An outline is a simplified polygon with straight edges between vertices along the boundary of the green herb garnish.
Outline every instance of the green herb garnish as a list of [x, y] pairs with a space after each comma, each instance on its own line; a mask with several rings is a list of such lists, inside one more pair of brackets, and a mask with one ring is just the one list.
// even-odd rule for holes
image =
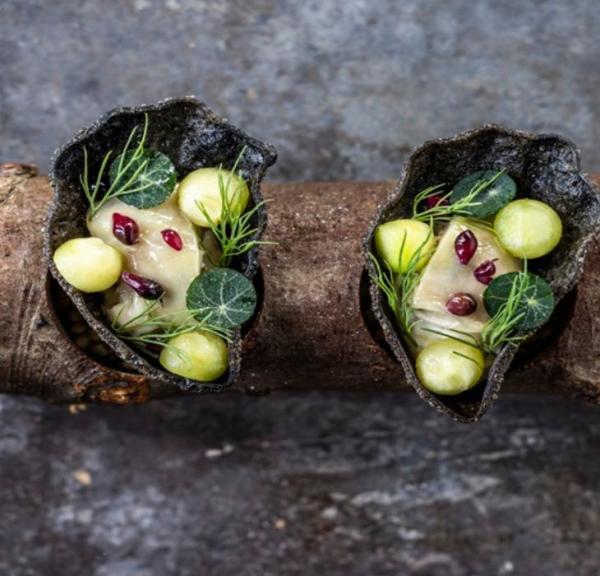
[[476, 194], [478, 206], [468, 206], [464, 209], [468, 216], [480, 219], [486, 218], [496, 213], [516, 196], [516, 184], [512, 178], [502, 171], [484, 170], [472, 173], [459, 181], [455, 186], [449, 198], [451, 205], [455, 206], [464, 198], [469, 196], [474, 189], [481, 187]]
[[452, 354], [467, 360], [471, 362], [477, 366], [483, 372], [485, 368], [486, 367], [478, 362], [478, 361], [471, 357], [455, 350], [454, 351], [453, 349]]
[[516, 310], [523, 315], [516, 328], [521, 331], [528, 331], [537, 328], [545, 323], [549, 318], [555, 306], [555, 299], [551, 288], [547, 282], [539, 276], [528, 272], [513, 272], [499, 276], [493, 280], [484, 293], [484, 305], [490, 316], [495, 316], [503, 305], [509, 300], [514, 284], [518, 283], [522, 285], [522, 291]]
[[[134, 186], [126, 189], [125, 193], [120, 194], [120, 199], [127, 204], [143, 209], [150, 208], [162, 204], [173, 192], [176, 182], [176, 173], [174, 165], [167, 156], [157, 151], [146, 151], [140, 156], [135, 159], [136, 151], [130, 151], [120, 155], [112, 164], [109, 173], [111, 184], [121, 177], [123, 181], [129, 181], [131, 176], [135, 175]], [[131, 166], [126, 170], [122, 167]]]
[[[412, 330], [415, 324], [412, 303], [412, 297], [423, 273], [417, 270], [417, 266], [425, 254], [423, 252], [433, 233], [433, 222], [431, 222], [429, 232], [425, 240], [415, 251], [410, 258], [405, 272], [395, 275], [390, 266], [384, 261], [383, 269], [377, 257], [370, 252], [368, 253], [376, 272], [371, 274], [371, 279], [382, 291], [386, 297], [389, 307], [393, 312], [401, 329], [408, 338], [412, 340]], [[407, 234], [405, 231], [398, 256], [400, 264], [402, 261], [402, 257], [405, 247]]]
[[90, 207], [88, 218], [92, 219], [104, 204], [113, 198], [119, 197], [126, 203], [142, 208], [147, 208], [160, 204], [166, 200], [174, 189], [176, 179], [175, 168], [169, 159], [161, 153], [152, 151], [146, 151], [144, 147], [148, 126], [148, 115], [145, 114], [144, 126], [140, 140], [134, 149], [130, 149], [138, 130], [138, 125], [133, 128], [120, 155], [112, 163], [109, 170], [109, 177], [110, 183], [105, 191], [101, 194], [105, 172], [112, 154], [112, 150], [108, 151], [102, 161], [94, 184], [90, 185], [89, 176], [88, 153], [86, 147], [83, 148], [84, 158], [84, 168], [79, 180]]
[[[428, 332], [453, 340], [481, 351], [481, 347], [476, 337], [471, 334], [460, 330], [449, 328], [445, 331], [424, 327], [421, 330]], [[485, 366], [482, 366], [472, 358], [457, 351], [453, 351], [453, 354], [469, 360], [473, 362], [483, 370]]]
[[[232, 333], [230, 329], [214, 325], [208, 321], [200, 321], [196, 319], [197, 310], [188, 310], [188, 316], [182, 321], [173, 322], [173, 314], [163, 314], [153, 315], [160, 307], [160, 301], [152, 301], [142, 312], [122, 323], [119, 322], [122, 309], [113, 320], [111, 324], [112, 330], [123, 340], [145, 346], [151, 345], [165, 347], [171, 339], [182, 334], [198, 331], [206, 331], [214, 334], [229, 342], [232, 338]], [[131, 329], [137, 329], [143, 331], [138, 334], [132, 334]]]
[[231, 174], [235, 173], [246, 149], [244, 145], [226, 179], [222, 172], [222, 166], [219, 167], [219, 191], [221, 199], [221, 212], [219, 223], [215, 222], [201, 201], [196, 203], [206, 220], [210, 229], [220, 246], [221, 254], [218, 262], [212, 263], [219, 266], [228, 266], [233, 258], [249, 251], [258, 245], [275, 244], [274, 242], [258, 240], [256, 236], [259, 229], [251, 223], [254, 217], [266, 202], [261, 201], [245, 213], [229, 192], [229, 187], [231, 183]]
[[190, 285], [187, 292], [186, 300], [188, 308], [200, 322], [205, 322], [222, 329], [231, 329], [244, 323], [253, 315], [257, 301], [256, 291], [251, 281], [242, 274], [234, 270], [225, 268], [216, 268], [203, 273], [195, 278]]
[[484, 293], [484, 304], [491, 318], [483, 327], [481, 335], [482, 348], [487, 352], [494, 353], [504, 344], [516, 344], [527, 336], [526, 332], [534, 329], [544, 324], [549, 318], [555, 306], [555, 299], [551, 288], [545, 280], [538, 276], [527, 271], [527, 261], [524, 261], [524, 271], [510, 273], [499, 276], [493, 280]]
[[515, 335], [519, 323], [526, 314], [520, 310], [519, 305], [527, 285], [527, 279], [526, 275], [518, 275], [512, 284], [508, 297], [491, 319], [484, 324], [481, 334], [481, 341], [483, 350], [489, 353], [495, 354], [500, 346], [507, 344], [516, 344], [524, 339], [524, 335]]
[[[494, 189], [493, 184], [504, 174], [504, 170], [496, 172], [488, 171], [484, 174], [492, 174], [486, 179], [477, 178], [467, 192], [456, 195], [454, 190], [439, 195], [445, 184], [441, 184], [427, 188], [417, 194], [413, 200], [412, 218], [416, 220], [427, 220], [442, 221], [449, 220], [454, 216], [474, 217], [489, 229], [490, 223], [481, 222], [481, 216], [477, 216], [489, 203], [486, 194], [489, 189]], [[422, 209], [422, 205], [428, 198], [439, 197], [436, 205], [430, 208]]]

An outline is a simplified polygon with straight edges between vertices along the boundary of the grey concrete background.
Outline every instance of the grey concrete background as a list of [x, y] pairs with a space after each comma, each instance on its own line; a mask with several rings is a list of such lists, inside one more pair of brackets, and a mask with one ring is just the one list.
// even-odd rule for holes
[[[445, 420], [409, 395], [278, 394], [260, 399], [231, 396], [174, 400], [126, 409], [92, 407], [77, 414], [27, 398], [0, 397], [0, 575], [154, 576], [177, 575], [471, 575], [542, 574], [546, 576], [598, 574], [600, 552], [596, 542], [600, 526], [600, 411], [575, 402], [551, 398], [503, 397], [479, 425], [466, 427]], [[395, 177], [410, 148], [433, 136], [446, 135], [489, 121], [570, 136], [582, 147], [584, 168], [600, 172], [600, 11], [595, 0], [501, 1], [365, 0], [247, 1], [137, 0], [125, 1], [3, 0], [0, 4], [0, 161], [35, 162], [45, 169], [52, 149], [110, 107], [193, 93], [252, 134], [272, 141], [281, 152], [272, 179], [379, 179]]]

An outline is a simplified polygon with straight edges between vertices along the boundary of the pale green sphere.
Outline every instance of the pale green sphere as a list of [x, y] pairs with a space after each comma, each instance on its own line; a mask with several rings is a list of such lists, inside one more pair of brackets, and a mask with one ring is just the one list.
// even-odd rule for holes
[[214, 381], [224, 374], [228, 367], [228, 350], [226, 342], [214, 334], [204, 331], [199, 331], [182, 334], [171, 339], [161, 352], [159, 360], [161, 365], [170, 372], [189, 379], [206, 382]]
[[494, 222], [494, 228], [501, 243], [506, 250], [515, 257], [533, 259], [544, 256], [552, 251], [558, 244], [562, 236], [562, 223], [560, 217], [554, 209], [544, 202], [532, 199], [520, 199], [509, 203], [497, 213]]
[[416, 272], [423, 268], [432, 254], [435, 244], [435, 239], [429, 225], [416, 220], [406, 219], [398, 219], [377, 226], [374, 236], [375, 247], [378, 254], [395, 273], [406, 273], [411, 260], [420, 247], [420, 255], [415, 267]]
[[416, 365], [417, 376], [424, 387], [436, 394], [443, 395], [456, 395], [468, 390], [477, 384], [483, 375], [484, 363], [484, 357], [481, 351], [473, 346], [468, 345], [453, 339], [448, 338], [435, 341], [424, 348], [417, 356]]
[[65, 242], [54, 252], [53, 259], [55, 266], [66, 281], [74, 287], [86, 293], [102, 292], [108, 289], [118, 281], [123, 269], [123, 259], [120, 252], [97, 237], [74, 238]]
[[246, 182], [239, 176], [226, 170], [215, 168], [200, 168], [188, 174], [180, 183], [178, 189], [178, 201], [180, 209], [191, 222], [199, 226], [209, 228], [209, 221], [200, 206], [202, 206], [214, 224], [219, 224], [221, 220], [223, 211], [223, 199], [227, 198], [231, 210], [241, 214], [245, 209], [248, 203], [250, 195]]

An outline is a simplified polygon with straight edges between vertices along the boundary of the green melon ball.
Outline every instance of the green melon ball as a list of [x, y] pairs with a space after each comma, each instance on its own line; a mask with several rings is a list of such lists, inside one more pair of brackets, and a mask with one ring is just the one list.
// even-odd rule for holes
[[200, 331], [182, 334], [171, 339], [161, 352], [159, 360], [161, 365], [170, 372], [189, 379], [206, 382], [210, 382], [216, 380], [226, 372], [228, 367], [228, 349], [225, 341], [212, 333], [204, 331]]
[[380, 225], [376, 228], [374, 236], [375, 247], [378, 254], [390, 267], [395, 273], [406, 273], [409, 267], [409, 263], [420, 248], [420, 256], [415, 268], [417, 271], [423, 268], [429, 259], [435, 246], [435, 239], [429, 225], [416, 220], [406, 219], [398, 219]]
[[53, 259], [55, 266], [66, 281], [74, 287], [86, 293], [102, 292], [108, 289], [118, 281], [123, 269], [123, 260], [120, 252], [97, 237], [74, 238], [65, 242], [54, 252]]
[[480, 380], [483, 374], [484, 360], [483, 354], [479, 349], [455, 340], [447, 338], [435, 341], [424, 348], [417, 356], [416, 365], [417, 376], [424, 387], [436, 394], [443, 395], [457, 395], [475, 386]]
[[544, 202], [532, 199], [520, 199], [509, 203], [497, 213], [494, 222], [494, 228], [501, 243], [507, 251], [515, 257], [532, 259], [541, 257], [551, 252], [558, 244], [562, 236], [562, 223], [560, 217], [554, 209]]
[[223, 199], [226, 198], [229, 203], [231, 211], [242, 214], [248, 204], [250, 193], [246, 182], [239, 176], [229, 171], [217, 168], [202, 168], [189, 173], [180, 183], [178, 189], [178, 202], [181, 210], [191, 222], [199, 226], [209, 228], [209, 222], [201, 207], [202, 206], [212, 221], [216, 224], [220, 223], [223, 212]]

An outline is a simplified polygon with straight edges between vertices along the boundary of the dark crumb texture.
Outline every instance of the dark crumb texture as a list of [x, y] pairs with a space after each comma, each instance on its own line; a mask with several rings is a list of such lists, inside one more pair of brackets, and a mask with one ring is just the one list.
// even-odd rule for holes
[[[387, 203], [379, 211], [364, 242], [366, 265], [370, 272], [375, 272], [367, 254], [372, 248], [374, 230], [380, 223], [403, 217], [410, 217], [414, 196], [428, 186], [443, 183], [450, 187], [466, 175], [483, 169], [504, 170], [517, 182], [517, 197], [529, 197], [548, 203], [559, 213], [563, 223], [563, 236], [559, 245], [550, 255], [530, 262], [530, 270], [544, 277], [551, 285], [558, 302], [575, 287], [581, 275], [587, 247], [600, 221], [600, 201], [596, 190], [580, 169], [579, 153], [573, 143], [556, 135], [539, 135], [511, 130], [495, 125], [487, 125], [449, 139], [441, 139], [428, 142], [416, 150], [407, 161], [399, 184]], [[401, 364], [408, 380], [420, 396], [432, 406], [459, 421], [468, 422], [476, 421], [484, 414], [498, 394], [505, 376], [519, 347], [506, 346], [501, 349], [489, 371], [486, 381], [472, 390], [455, 397], [436, 396], [423, 387], [416, 376], [413, 361], [399, 334], [392, 314], [385, 303], [377, 286], [371, 281], [370, 290], [374, 314], [395, 357]]]
[[[229, 371], [221, 380], [205, 384], [180, 377], [165, 371], [119, 339], [109, 328], [102, 312], [100, 296], [84, 294], [70, 286], [57, 271], [52, 260], [52, 254], [57, 247], [69, 239], [89, 235], [85, 222], [88, 205], [79, 180], [83, 165], [83, 146], [88, 150], [90, 175], [95, 176], [107, 151], [113, 150], [113, 157], [122, 149], [132, 129], [137, 125], [143, 125], [145, 112], [149, 119], [146, 148], [161, 151], [175, 163], [179, 179], [197, 168], [223, 165], [227, 169], [232, 167], [242, 148], [246, 145], [246, 151], [239, 167], [250, 188], [254, 206], [262, 201], [260, 183], [267, 170], [276, 160], [276, 151], [271, 145], [255, 140], [208, 109], [204, 104], [192, 97], [168, 100], [152, 105], [114, 109], [91, 126], [81, 131], [56, 152], [49, 172], [54, 190], [54, 196], [44, 230], [44, 244], [45, 256], [52, 274], [94, 331], [118, 356], [135, 370], [157, 381], [191, 391], [216, 391], [229, 388], [240, 374], [242, 350], [242, 335], [237, 329], [229, 348]], [[232, 266], [253, 280], [258, 270], [257, 250], [255, 249], [233, 261]], [[264, 206], [256, 212], [254, 224], [258, 229], [257, 238], [261, 237], [266, 225], [266, 211]]]

